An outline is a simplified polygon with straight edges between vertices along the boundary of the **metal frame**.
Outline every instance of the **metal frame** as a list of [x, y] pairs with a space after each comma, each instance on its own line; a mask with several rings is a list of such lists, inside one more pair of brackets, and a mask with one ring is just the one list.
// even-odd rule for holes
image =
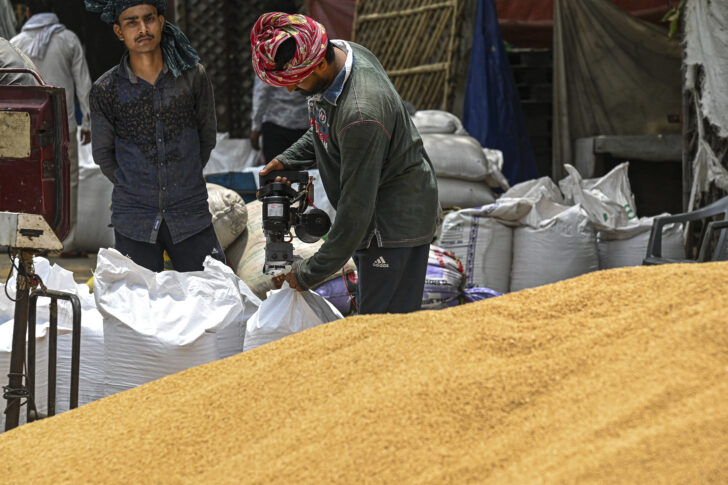
[[[73, 322], [72, 331], [70, 408], [78, 407], [80, 360], [81, 310], [80, 301], [77, 295], [46, 289], [42, 284], [40, 289], [34, 289], [31, 296], [30, 288], [41, 282], [33, 272], [32, 251], [23, 250], [19, 251], [15, 313], [10, 368], [8, 385], [4, 387], [3, 397], [7, 400], [5, 430], [10, 430], [18, 426], [21, 406], [27, 404], [27, 421], [31, 422], [44, 417], [38, 413], [34, 403], [35, 387], [35, 339], [37, 299], [42, 296], [51, 298], [49, 340], [48, 387], [48, 416], [55, 416], [57, 341], [57, 303], [59, 299], [69, 301], [72, 307]], [[26, 332], [28, 337], [27, 346], [27, 374], [24, 370], [26, 359]], [[21, 399], [26, 399], [26, 403], [21, 403]]]

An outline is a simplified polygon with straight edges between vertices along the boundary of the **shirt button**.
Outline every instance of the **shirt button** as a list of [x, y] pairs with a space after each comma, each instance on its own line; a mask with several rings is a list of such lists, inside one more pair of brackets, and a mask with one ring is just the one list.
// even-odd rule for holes
[[166, 187], [162, 187], [161, 190], [164, 191], [166, 190]]
[[164, 209], [161, 211], [164, 213], [166, 213], [166, 210]]

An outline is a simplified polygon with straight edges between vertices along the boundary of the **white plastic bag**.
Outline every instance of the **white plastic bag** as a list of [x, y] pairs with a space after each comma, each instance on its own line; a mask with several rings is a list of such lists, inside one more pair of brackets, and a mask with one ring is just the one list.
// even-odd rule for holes
[[513, 258], [510, 282], [511, 292], [547, 284], [578, 276], [599, 269], [599, 264], [595, 232], [593, 226], [580, 206], [576, 205], [563, 211], [553, 218], [542, 221], [538, 227], [526, 226], [516, 228], [513, 232]]
[[[602, 231], [598, 233], [598, 242], [600, 269], [608, 269], [629, 266], [641, 266], [646, 254], [654, 218], [655, 217], [647, 217], [632, 221], [628, 225], [621, 227], [614, 231]], [[679, 223], [674, 223], [663, 226], [662, 237], [662, 256], [671, 259], [685, 259], [685, 252], [683, 244], [683, 225]]]
[[582, 206], [597, 230], [612, 231], [628, 225], [632, 221], [637, 219], [635, 204], [627, 173], [628, 169], [628, 162], [619, 165], [601, 178], [583, 180], [575, 167], [565, 163], [565, 168], [569, 175], [560, 181], [559, 184], [567, 199]]
[[438, 196], [441, 207], [451, 207], [466, 208], [479, 207], [484, 205], [491, 204], [496, 200], [496, 196], [485, 182], [478, 182], [442, 177], [438, 176], [437, 180], [438, 188]]
[[479, 142], [474, 138], [467, 136], [447, 134], [421, 134], [423, 144], [438, 177], [452, 178], [477, 182], [484, 182], [489, 174], [489, 164]]
[[450, 112], [439, 110], [419, 110], [411, 116], [414, 123], [420, 134], [433, 133], [467, 135], [467, 131], [463, 127], [462, 123], [458, 117]]
[[[79, 406], [104, 397], [103, 391], [104, 363], [104, 349], [102, 317], [96, 309], [96, 305], [87, 285], [75, 283], [73, 274], [58, 265], [52, 265], [46, 258], [34, 257], [34, 270], [49, 289], [74, 294], [79, 298], [81, 309], [81, 331], [79, 389]], [[72, 314], [70, 302], [58, 300], [58, 322], [57, 359], [56, 414], [69, 410], [71, 366]], [[36, 365], [36, 402], [42, 397], [41, 409], [45, 409], [47, 392], [47, 340], [44, 336], [42, 345], [38, 343], [36, 349], [38, 363], [43, 358], [45, 363]], [[49, 327], [49, 312], [50, 298], [39, 297], [37, 301], [36, 332], [40, 343], [41, 336], [46, 334]], [[3, 311], [3, 298], [0, 298], [0, 322], [13, 317]], [[14, 289], [8, 288], [10, 294], [14, 296]], [[2, 354], [3, 344], [0, 340], [0, 354]], [[10, 284], [15, 286], [15, 277]], [[0, 366], [4, 362], [0, 356]]]
[[[49, 324], [45, 323], [36, 326], [35, 346], [36, 346], [34, 399], [38, 412], [47, 413], [48, 379], [48, 346]], [[14, 320], [9, 320], [0, 324], [0, 376], [3, 386], [8, 385], [8, 374], [10, 369], [12, 345], [14, 329]], [[7, 402], [5, 399], [0, 399], [0, 433], [5, 431], [5, 406]], [[23, 406], [20, 410], [19, 425], [26, 424], [27, 407]], [[68, 331], [58, 328], [61, 334]]]
[[248, 320], [243, 350], [247, 351], [287, 336], [342, 318], [341, 313], [323, 297], [312, 291], [300, 291], [290, 288], [288, 284], [284, 283], [281, 289], [269, 291], [266, 298], [261, 304], [257, 312]]
[[491, 288], [503, 293], [509, 291], [509, 286], [512, 256], [512, 239], [513, 229], [501, 223], [496, 219], [487, 216], [486, 210], [482, 209], [466, 209], [449, 213], [444, 219], [441, 234], [437, 241], [438, 245], [454, 254], [460, 259], [464, 266], [468, 286], [475, 286]]
[[[227, 340], [219, 335], [230, 326], [243, 326], [247, 316], [260, 302], [228, 266], [210, 257], [205, 258], [204, 271], [182, 273], [171, 271], [156, 273], [139, 266], [113, 249], [99, 251], [97, 263], [94, 294], [98, 309], [104, 317], [105, 374], [105, 394], [109, 395], [174, 373], [230, 355], [231, 349], [221, 349], [220, 344]], [[242, 331], [233, 328], [232, 335], [242, 335]], [[237, 341], [233, 346], [240, 350], [243, 342]]]

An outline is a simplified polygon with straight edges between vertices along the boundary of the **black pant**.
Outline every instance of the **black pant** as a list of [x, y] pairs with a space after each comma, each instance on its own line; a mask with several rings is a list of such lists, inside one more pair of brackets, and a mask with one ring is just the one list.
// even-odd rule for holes
[[175, 270], [180, 272], [199, 271], [203, 270], [203, 262], [208, 254], [225, 264], [225, 255], [219, 243], [212, 224], [202, 231], [176, 244], [172, 243], [172, 238], [165, 221], [162, 221], [156, 243], [141, 242], [126, 237], [115, 230], [115, 249], [131, 259], [137, 264], [155, 272], [161, 272], [164, 268], [163, 254], [165, 250], [169, 256]]
[[429, 252], [429, 244], [415, 247], [397, 248], [380, 248], [373, 245], [369, 248], [355, 252], [353, 258], [357, 268], [359, 282], [357, 292], [358, 314], [389, 313], [405, 313], [419, 311], [422, 302]]
[[264, 158], [266, 163], [282, 153], [306, 133], [307, 129], [290, 129], [268, 122], [264, 122], [261, 127], [262, 142], [263, 146], [262, 149]]

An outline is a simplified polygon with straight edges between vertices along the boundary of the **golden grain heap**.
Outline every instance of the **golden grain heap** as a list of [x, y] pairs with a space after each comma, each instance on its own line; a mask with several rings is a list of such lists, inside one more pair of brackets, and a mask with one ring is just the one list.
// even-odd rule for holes
[[453, 483], [728, 483], [728, 262], [610, 270], [443, 311], [347, 318], [276, 342], [250, 352], [198, 367], [90, 404], [76, 410], [0, 435], [2, 483], [322, 483], [326, 482]]

